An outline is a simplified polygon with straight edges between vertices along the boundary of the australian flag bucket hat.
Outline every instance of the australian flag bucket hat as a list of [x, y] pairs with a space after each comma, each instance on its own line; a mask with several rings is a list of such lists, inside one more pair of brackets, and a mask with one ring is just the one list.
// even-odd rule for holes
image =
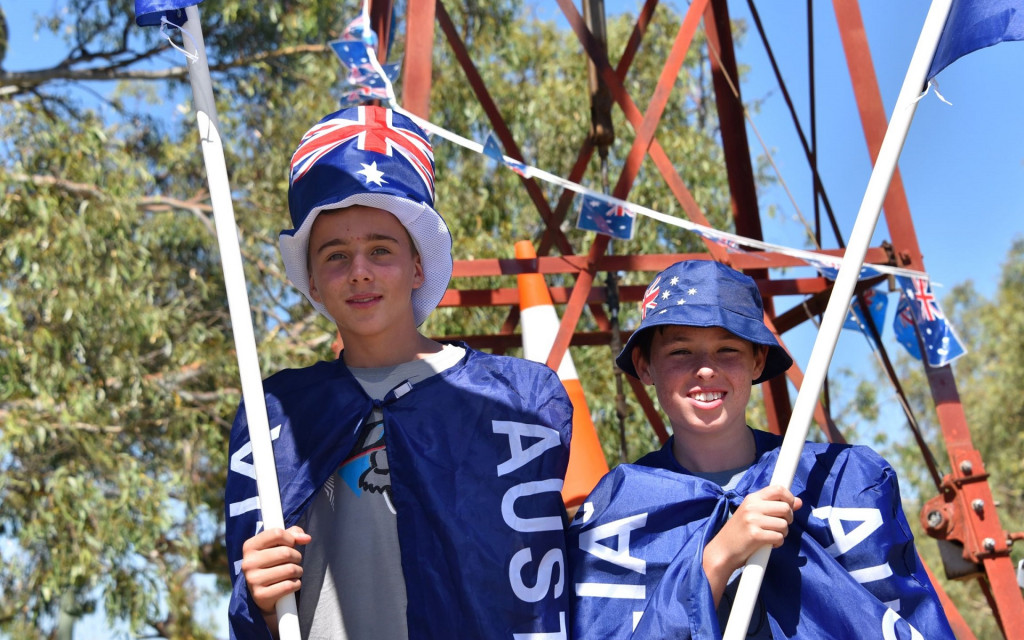
[[630, 337], [615, 362], [627, 374], [638, 377], [632, 358], [632, 352], [643, 334], [658, 326], [673, 325], [700, 327], [720, 327], [741, 338], [755, 344], [765, 345], [768, 349], [765, 367], [760, 377], [752, 382], [758, 384], [785, 372], [794, 362], [765, 324], [763, 318], [763, 304], [758, 288], [752, 278], [720, 263], [706, 260], [689, 260], [679, 262], [662, 271], [647, 288], [641, 306], [641, 323]]

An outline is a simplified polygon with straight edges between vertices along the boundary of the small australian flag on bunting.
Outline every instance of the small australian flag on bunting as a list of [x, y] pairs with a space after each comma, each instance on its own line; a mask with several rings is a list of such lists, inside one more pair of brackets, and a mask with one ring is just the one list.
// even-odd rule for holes
[[592, 231], [623, 240], [631, 240], [634, 233], [636, 214], [625, 205], [589, 195], [584, 195], [576, 228]]
[[923, 278], [896, 276], [897, 281], [901, 288], [901, 295], [894, 319], [893, 328], [897, 339], [914, 358], [922, 359], [917, 336], [919, 330], [926, 352], [926, 363], [932, 367], [940, 367], [948, 364], [967, 352], [954, 329], [947, 321], [931, 288], [928, 280]]

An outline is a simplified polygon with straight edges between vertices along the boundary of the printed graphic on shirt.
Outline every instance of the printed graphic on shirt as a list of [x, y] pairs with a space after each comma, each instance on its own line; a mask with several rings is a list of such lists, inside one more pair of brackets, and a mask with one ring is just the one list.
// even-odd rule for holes
[[[355, 495], [360, 497], [366, 494], [377, 494], [381, 496], [392, 514], [396, 513], [393, 505], [391, 484], [382, 419], [376, 419], [366, 424], [357, 439], [357, 443], [350, 455], [339, 467], [337, 474]], [[324, 486], [334, 507], [334, 477], [332, 476]]]

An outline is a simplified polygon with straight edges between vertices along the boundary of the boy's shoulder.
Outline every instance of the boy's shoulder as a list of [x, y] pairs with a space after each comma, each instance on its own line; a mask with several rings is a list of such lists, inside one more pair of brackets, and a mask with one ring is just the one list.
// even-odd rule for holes
[[544, 364], [517, 357], [500, 354], [494, 354], [476, 350], [463, 343], [458, 344], [466, 349], [467, 357], [464, 361], [467, 367], [472, 369], [471, 373], [485, 372], [505, 380], [536, 380], [544, 382], [558, 380], [556, 372]]
[[[278, 371], [263, 381], [264, 391], [267, 395], [289, 394], [297, 391], [314, 389], [320, 385], [330, 383], [345, 377], [351, 378], [351, 374], [346, 369], [340, 359], [328, 361], [319, 361], [309, 366], [298, 368], [287, 368]], [[351, 382], [355, 384], [354, 377]]]

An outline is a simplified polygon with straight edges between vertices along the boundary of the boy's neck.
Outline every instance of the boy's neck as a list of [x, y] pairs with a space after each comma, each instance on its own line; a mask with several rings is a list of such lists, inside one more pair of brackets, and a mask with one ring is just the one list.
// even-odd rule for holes
[[673, 441], [673, 454], [677, 461], [685, 468], [693, 472], [710, 473], [736, 469], [752, 464], [756, 458], [756, 444], [751, 430], [744, 425], [742, 432], [720, 432], [704, 434], [687, 434], [675, 433]]
[[417, 330], [398, 337], [392, 335], [375, 337], [360, 336], [347, 340], [342, 336], [344, 347], [342, 356], [346, 366], [357, 368], [375, 368], [393, 366], [423, 358], [442, 350], [443, 345], [422, 335]]

